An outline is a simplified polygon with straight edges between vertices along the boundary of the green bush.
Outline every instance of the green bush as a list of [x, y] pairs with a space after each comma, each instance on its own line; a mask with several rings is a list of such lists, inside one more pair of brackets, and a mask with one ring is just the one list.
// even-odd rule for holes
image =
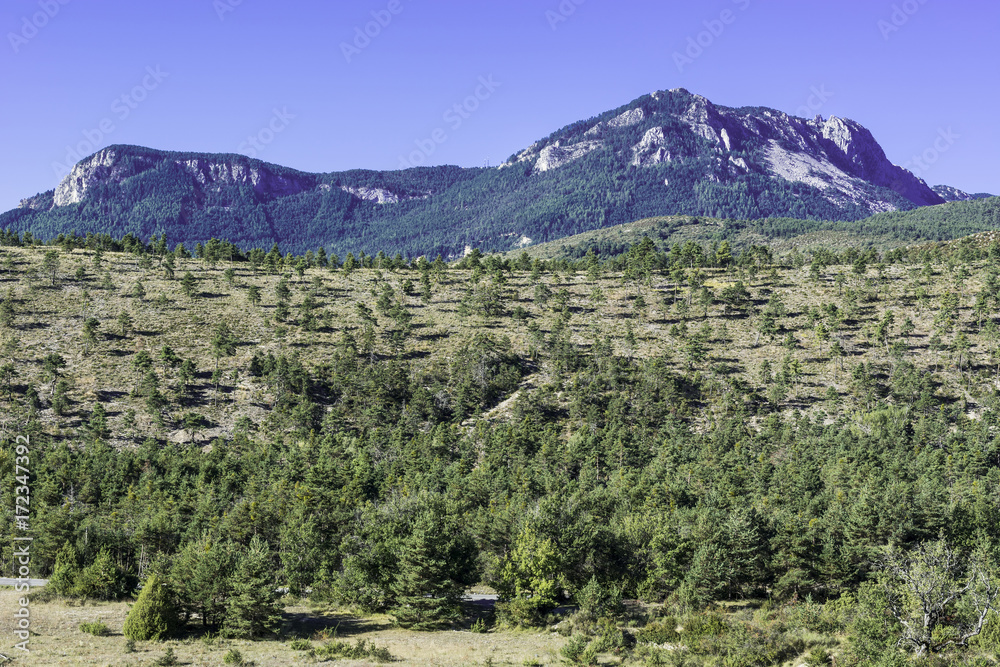
[[675, 617], [669, 616], [650, 623], [636, 633], [636, 639], [640, 642], [652, 644], [663, 644], [676, 642], [680, 637], [677, 631], [678, 622]]
[[244, 659], [241, 653], [238, 649], [232, 648], [224, 655], [223, 660], [224, 664], [228, 665], [232, 665], [235, 667], [251, 667], [255, 666], [255, 662]]
[[596, 652], [610, 652], [617, 656], [619, 656], [630, 651], [637, 644], [636, 639], [629, 631], [619, 628], [611, 621], [602, 621], [598, 635], [592, 644]]
[[152, 663], [156, 667], [171, 667], [179, 664], [179, 661], [174, 653], [173, 648], [168, 648], [164, 655]]
[[808, 655], [805, 662], [811, 667], [822, 667], [831, 663], [831, 657], [829, 653], [826, 649], [820, 647], [812, 650]]
[[109, 636], [111, 634], [111, 630], [107, 625], [100, 621], [90, 622], [81, 623], [79, 626], [80, 631], [86, 633], [99, 637]]
[[379, 663], [392, 662], [394, 658], [387, 648], [374, 645], [368, 645], [364, 639], [359, 639], [354, 646], [342, 641], [335, 641], [315, 649], [313, 656], [320, 660], [342, 658], [358, 660], [367, 658]]
[[296, 639], [290, 642], [289, 646], [292, 650], [303, 651], [307, 651], [312, 648], [312, 644], [308, 640], [299, 638], [301, 639]]
[[160, 640], [176, 635], [181, 626], [181, 621], [169, 588], [154, 574], [148, 578], [135, 604], [130, 610], [123, 626], [123, 633], [126, 637], [141, 641]]
[[595, 653], [590, 647], [590, 638], [582, 634], [572, 636], [569, 641], [561, 648], [560, 652], [564, 659], [569, 662], [575, 664], [592, 664]]
[[689, 616], [682, 621], [680, 625], [681, 629], [680, 634], [685, 639], [694, 638], [715, 637], [725, 635], [729, 630], [729, 626], [720, 614], [712, 613], [703, 613]]

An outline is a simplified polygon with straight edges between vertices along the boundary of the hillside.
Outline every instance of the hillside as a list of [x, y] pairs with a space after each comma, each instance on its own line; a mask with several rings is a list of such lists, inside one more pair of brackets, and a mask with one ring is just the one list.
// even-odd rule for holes
[[430, 167], [390, 172], [356, 171], [310, 174], [237, 155], [170, 152], [132, 146], [110, 146], [80, 161], [55, 189], [24, 200], [19, 208], [0, 215], [0, 228], [48, 239], [71, 232], [136, 236], [143, 240], [166, 233], [170, 240], [192, 246], [223, 237], [244, 249], [267, 248], [276, 242], [298, 254], [321, 246], [341, 256], [353, 252], [459, 257], [471, 246], [501, 252], [648, 217], [678, 215], [741, 219], [788, 217], [816, 220], [858, 221], [877, 213], [943, 203], [944, 199], [908, 171], [891, 164], [871, 133], [857, 122], [835, 117], [803, 119], [762, 107], [727, 108], [681, 89], [648, 94], [616, 109], [567, 126], [514, 155], [497, 169]]
[[[958, 239], [979, 232], [1000, 229], [1000, 198], [978, 198], [902, 212], [884, 213], [856, 222], [798, 220], [784, 218], [740, 220], [687, 216], [670, 216], [651, 218], [583, 233], [523, 249], [531, 258], [550, 259], [561, 258], [580, 259], [591, 249], [600, 257], [610, 257], [623, 252], [646, 236], [650, 237], [661, 251], [668, 251], [674, 245], [691, 241], [708, 246], [726, 241], [736, 250], [745, 250], [755, 245], [766, 246], [781, 254], [795, 250], [806, 252], [816, 249], [874, 248], [883, 251], [929, 242]], [[517, 257], [521, 250], [507, 252], [508, 257]]]
[[[345, 651], [318, 629], [343, 620], [352, 633], [392, 622], [408, 627], [491, 629], [494, 642], [521, 641], [503, 628], [559, 625], [568, 641], [546, 644], [546, 664], [586, 647], [605, 661], [661, 664], [673, 655], [703, 666], [736, 655], [758, 665], [834, 655], [838, 665], [862, 665], [870, 655], [893, 655], [901, 625], [866, 622], [887, 603], [873, 582], [890, 582], [878, 559], [944, 540], [975, 564], [1000, 545], [1000, 441], [996, 438], [1000, 364], [1000, 238], [989, 233], [970, 239], [879, 253], [872, 249], [779, 254], [761, 246], [733, 252], [687, 242], [662, 254], [646, 239], [616, 257], [547, 262], [472, 253], [458, 264], [404, 262], [381, 256], [321, 267], [319, 257], [270, 254], [261, 262], [229, 261], [212, 250], [201, 260], [153, 246], [57, 246], [7, 245], [0, 254], [0, 411], [3, 421], [0, 466], [14, 476], [15, 436], [30, 437], [32, 573], [55, 578], [51, 594], [119, 599], [153, 571], [161, 572], [192, 620], [188, 633], [239, 633], [229, 621], [247, 594], [269, 609], [276, 586], [310, 594], [317, 611], [289, 615], [283, 637], [323, 641], [314, 650]], [[979, 645], [943, 650], [949, 664], [972, 664], [1000, 646], [995, 613]], [[494, 613], [460, 604], [458, 595], [478, 583], [501, 595]], [[3, 539], [13, 535], [14, 484], [3, 488]], [[942, 633], [968, 613], [964, 606], [940, 621]], [[257, 589], [237, 588], [252, 561]], [[566, 603], [581, 605], [579, 616], [551, 615]], [[406, 634], [389, 634], [394, 651], [405, 650]], [[244, 646], [250, 655], [278, 655], [260, 644]], [[116, 624], [125, 610], [108, 607]], [[192, 656], [190, 639], [177, 649]]]

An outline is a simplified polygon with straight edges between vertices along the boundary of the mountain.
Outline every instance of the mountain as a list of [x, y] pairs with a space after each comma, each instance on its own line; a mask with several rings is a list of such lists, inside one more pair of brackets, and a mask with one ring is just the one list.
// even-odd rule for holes
[[971, 194], [950, 186], [944, 185], [937, 185], [932, 188], [938, 195], [947, 201], [964, 201], [989, 198], [996, 195], [986, 193], [981, 193]]
[[682, 89], [647, 94], [622, 107], [563, 128], [514, 155], [498, 168], [429, 167], [386, 172], [362, 171], [311, 174], [232, 154], [177, 153], [130, 146], [111, 146], [79, 162], [54, 190], [24, 200], [18, 208], [0, 215], [0, 227], [48, 238], [71, 231], [147, 237], [165, 232], [171, 242], [190, 244], [223, 237], [245, 248], [280, 243], [283, 250], [298, 252], [321, 245], [338, 254], [355, 251], [456, 256], [473, 246], [489, 250], [507, 250], [653, 216], [690, 215], [751, 219], [775, 217], [851, 221], [886, 212], [944, 203], [944, 199], [911, 173], [890, 163], [870, 132], [858, 123], [838, 117], [803, 119], [762, 107], [727, 108]]

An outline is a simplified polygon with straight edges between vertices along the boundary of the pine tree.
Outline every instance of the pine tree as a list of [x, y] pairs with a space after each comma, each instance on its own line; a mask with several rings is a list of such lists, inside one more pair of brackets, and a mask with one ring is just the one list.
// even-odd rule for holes
[[254, 536], [247, 550], [238, 561], [234, 572], [229, 581], [229, 597], [223, 631], [226, 636], [237, 638], [249, 638], [262, 635], [274, 630], [279, 624], [282, 610], [278, 600], [279, 595], [275, 587], [269, 545], [258, 536]]
[[171, 566], [170, 578], [179, 596], [182, 609], [186, 615], [199, 614], [203, 626], [214, 625], [221, 621], [225, 615], [225, 605], [229, 589], [229, 582], [235, 559], [235, 552], [231, 543], [223, 542], [214, 542], [206, 537], [188, 543], [178, 555]]
[[470, 538], [456, 525], [450, 525], [440, 508], [431, 508], [418, 518], [412, 531], [399, 550], [398, 574], [391, 587], [397, 601], [393, 612], [399, 625], [416, 629], [431, 629], [458, 619], [460, 615], [461, 598], [466, 586], [473, 583], [475, 570], [473, 563], [475, 550]]
[[187, 297], [194, 298], [197, 292], [196, 285], [196, 278], [189, 272], [185, 272], [181, 282], [182, 290]]
[[78, 551], [67, 541], [56, 555], [55, 562], [48, 583], [48, 589], [58, 595], [69, 596], [74, 595], [76, 580], [80, 572]]

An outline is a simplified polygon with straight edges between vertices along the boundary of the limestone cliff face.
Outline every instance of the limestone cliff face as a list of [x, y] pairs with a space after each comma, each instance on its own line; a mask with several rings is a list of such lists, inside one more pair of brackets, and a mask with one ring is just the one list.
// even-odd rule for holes
[[[910, 172], [891, 163], [871, 133], [857, 122], [836, 117], [805, 119], [767, 108], [737, 109], [717, 106], [702, 96], [676, 89], [657, 92], [638, 100], [633, 107], [607, 120], [599, 121], [581, 134], [538, 142], [516, 156], [515, 162], [533, 162], [535, 173], [551, 171], [603, 147], [616, 145], [614, 134], [641, 124], [647, 128], [620, 158], [629, 166], [643, 168], [695, 157], [713, 157], [712, 164], [719, 165], [733, 175], [754, 171], [818, 187], [832, 201], [848, 201], [866, 206], [874, 213], [897, 208], [894, 202], [873, 195], [874, 186], [888, 189], [917, 205], [943, 204], [942, 197]], [[678, 155], [675, 135], [679, 124], [704, 141], [705, 150], [699, 155]], [[665, 101], [675, 102], [672, 112], [659, 111]], [[706, 173], [705, 180], [717, 180], [716, 174]]]
[[170, 163], [191, 177], [202, 189], [216, 189], [226, 186], [248, 185], [258, 197], [273, 198], [295, 194], [316, 187], [316, 178], [310, 175], [292, 176], [268, 169], [265, 164], [241, 156], [225, 155], [198, 157], [175, 157], [168, 153], [158, 154], [144, 154], [125, 147], [109, 147], [79, 162], [55, 189], [52, 201], [52, 207], [61, 207], [81, 202], [95, 184], [114, 184], [153, 168]]
[[[114, 148], [107, 148], [77, 163], [72, 170], [59, 184], [55, 190], [53, 202], [54, 207], [60, 207], [81, 202], [86, 194], [87, 190], [95, 183], [102, 181], [118, 182], [140, 171], [135, 165], [125, 166], [119, 164], [116, 168], [120, 155], [120, 151]], [[148, 169], [152, 164], [141, 165]]]

